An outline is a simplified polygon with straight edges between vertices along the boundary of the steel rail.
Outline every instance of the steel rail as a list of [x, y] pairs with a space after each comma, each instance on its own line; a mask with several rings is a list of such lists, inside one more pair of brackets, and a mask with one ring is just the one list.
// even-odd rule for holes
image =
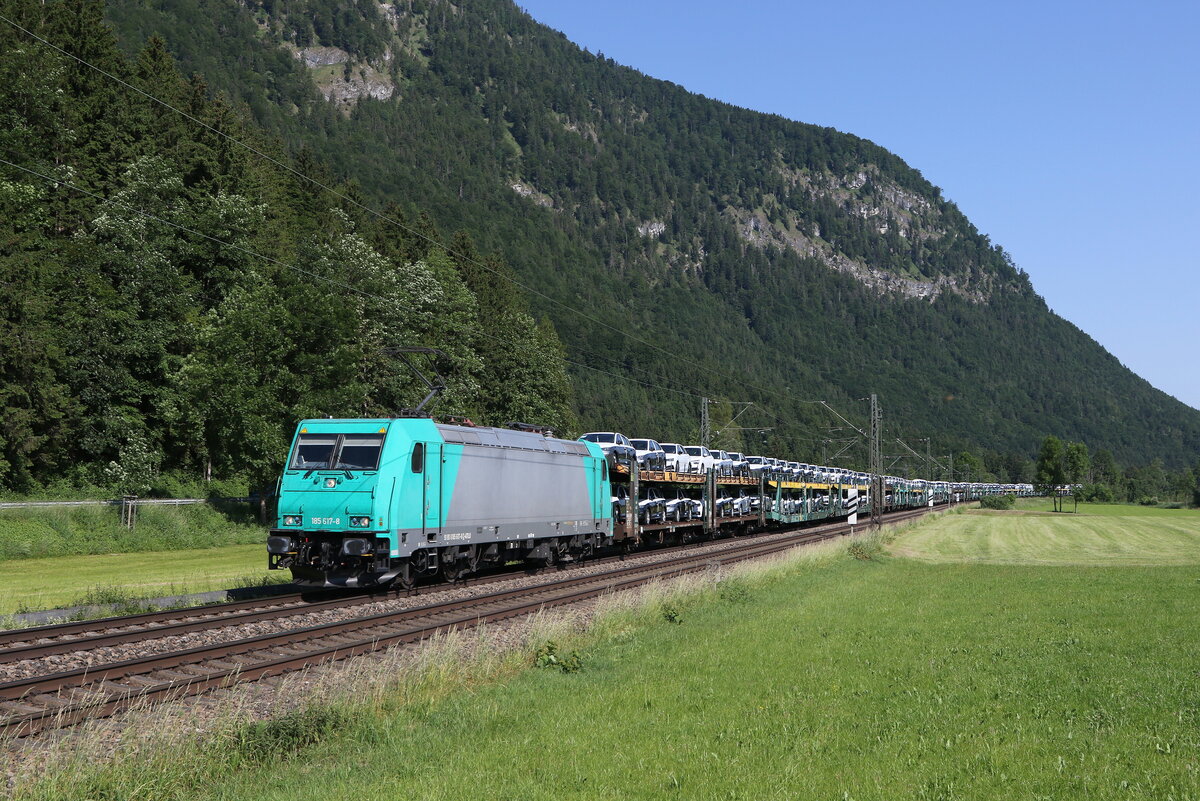
[[[115, 646], [243, 624], [383, 601], [400, 596], [401, 592], [391, 587], [364, 591], [316, 590], [191, 607], [0, 631], [0, 665], [94, 648]], [[522, 570], [500, 567], [488, 572], [463, 578], [453, 582], [431, 582], [410, 590], [410, 594], [506, 581], [518, 577]], [[578, 564], [601, 564], [622, 559], [624, 555], [609, 555], [568, 563], [568, 567]], [[674, 547], [689, 548], [702, 547], [715, 541], [705, 540]], [[650, 549], [645, 554], [654, 554], [658, 549]]]
[[[12, 630], [0, 632], [0, 665], [94, 648], [129, 644], [178, 635], [273, 619], [385, 601], [406, 595], [500, 582], [519, 578], [520, 569], [484, 573], [449, 582], [422, 584], [406, 593], [389, 587], [366, 592], [338, 591], [315, 591], [311, 594], [298, 593], [193, 607]], [[624, 559], [623, 554], [593, 558], [567, 564], [599, 564]], [[712, 542], [708, 541], [684, 547], [694, 547]], [[324, 600], [309, 600], [315, 596]]]

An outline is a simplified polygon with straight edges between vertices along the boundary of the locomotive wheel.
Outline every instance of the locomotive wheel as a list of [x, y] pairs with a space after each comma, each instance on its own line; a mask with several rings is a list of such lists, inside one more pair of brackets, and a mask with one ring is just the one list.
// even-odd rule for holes
[[444, 580], [449, 583], [454, 583], [460, 580], [467, 572], [466, 565], [459, 557], [459, 546], [448, 546], [440, 552], [439, 559]]
[[413, 568], [411, 562], [407, 559], [405, 559], [401, 570], [394, 579], [395, 586], [399, 589], [407, 591], [412, 590], [415, 585], [415, 580]]

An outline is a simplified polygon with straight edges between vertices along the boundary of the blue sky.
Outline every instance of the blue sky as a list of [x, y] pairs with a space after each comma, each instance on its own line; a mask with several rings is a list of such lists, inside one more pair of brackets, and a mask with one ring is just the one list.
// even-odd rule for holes
[[823, 2], [674, 0], [518, 0], [531, 15], [589, 50], [711, 98], [857, 134], [893, 151], [920, 171], [1026, 270], [1050, 307], [1088, 333], [1139, 375], [1193, 407], [1200, 408], [1200, 112], [1200, 1], [1186, 2], [1026, 2]]

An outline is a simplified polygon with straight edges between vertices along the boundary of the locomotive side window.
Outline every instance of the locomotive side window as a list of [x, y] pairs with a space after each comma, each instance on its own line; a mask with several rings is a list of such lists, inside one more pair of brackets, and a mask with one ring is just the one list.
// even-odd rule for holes
[[335, 469], [364, 470], [374, 470], [378, 469], [383, 440], [383, 436], [378, 434], [358, 435], [346, 434], [343, 439]]
[[304, 434], [298, 438], [290, 468], [300, 470], [326, 469], [330, 467], [334, 448], [338, 436], [331, 434]]
[[411, 469], [413, 473], [422, 473], [424, 464], [424, 443], [416, 443], [413, 449], [411, 465]]

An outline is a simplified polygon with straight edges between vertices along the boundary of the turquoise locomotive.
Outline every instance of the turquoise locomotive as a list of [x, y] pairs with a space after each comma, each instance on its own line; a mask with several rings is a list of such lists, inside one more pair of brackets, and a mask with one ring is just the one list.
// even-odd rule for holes
[[531, 426], [514, 429], [437, 423], [427, 418], [315, 419], [300, 421], [278, 488], [278, 518], [268, 537], [269, 567], [290, 570], [298, 584], [317, 587], [364, 587], [392, 583], [410, 587], [419, 578], [439, 573], [450, 581], [486, 565], [533, 559], [545, 564], [579, 559], [613, 540], [611, 494], [606, 457], [595, 444], [555, 438]]

